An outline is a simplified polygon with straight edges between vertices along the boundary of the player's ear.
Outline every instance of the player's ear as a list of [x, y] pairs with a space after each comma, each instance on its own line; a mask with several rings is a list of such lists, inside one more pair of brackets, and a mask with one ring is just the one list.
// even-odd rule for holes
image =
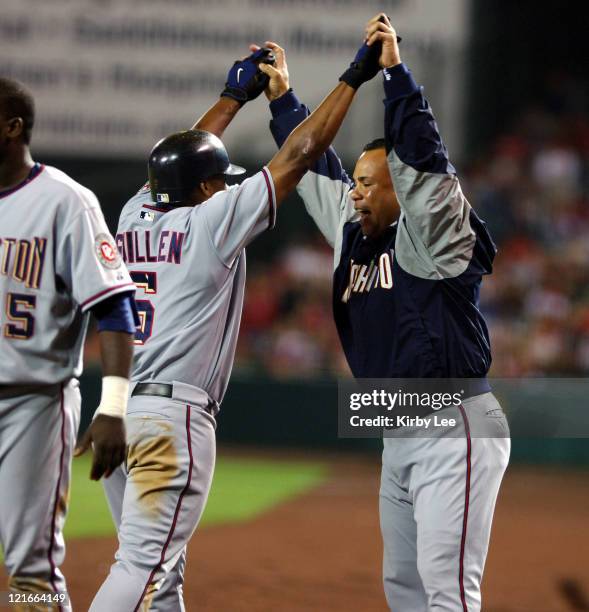
[[208, 180], [207, 180], [199, 182], [199, 187], [202, 193], [208, 198], [212, 196], [214, 192], [211, 185]]
[[21, 136], [23, 132], [24, 128], [24, 123], [23, 119], [19, 117], [11, 118], [7, 123], [7, 130], [6, 135], [11, 138], [15, 139]]
[[209, 179], [200, 182], [199, 186], [203, 194], [208, 198], [220, 191], [226, 188], [225, 177], [223, 176], [216, 176]]

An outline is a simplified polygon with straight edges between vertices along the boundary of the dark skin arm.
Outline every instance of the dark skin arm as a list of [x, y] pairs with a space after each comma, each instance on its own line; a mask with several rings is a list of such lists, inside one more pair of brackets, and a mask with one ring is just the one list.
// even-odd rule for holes
[[129, 376], [133, 355], [133, 335], [125, 332], [101, 331], [99, 334], [101, 358], [101, 363], [103, 376], [116, 376], [128, 378]]
[[[330, 145], [339, 129], [353, 100], [356, 90], [341, 81], [323, 101], [316, 110], [291, 133], [281, 148], [268, 165], [274, 182], [277, 204], [281, 202], [295, 187], [305, 173]], [[260, 69], [267, 73], [271, 76], [268, 65], [260, 65]]]
[[209, 108], [196, 122], [191, 129], [198, 129], [210, 132], [220, 138], [241, 107], [237, 101], [227, 97], [220, 97], [218, 101]]
[[[126, 436], [124, 419], [103, 414], [99, 414], [91, 423], [75, 452], [75, 457], [82, 454], [93, 444], [93, 460], [90, 477], [93, 480], [99, 480], [102, 476], [107, 477], [125, 460], [126, 450]], [[101, 363], [103, 376], [115, 376], [125, 378], [129, 377], [133, 354], [133, 335], [125, 332], [101, 331], [99, 335], [101, 358]]]

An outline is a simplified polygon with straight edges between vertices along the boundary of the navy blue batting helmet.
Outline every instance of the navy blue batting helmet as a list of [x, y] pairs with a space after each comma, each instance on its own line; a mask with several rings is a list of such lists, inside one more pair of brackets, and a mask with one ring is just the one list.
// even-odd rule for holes
[[230, 163], [227, 152], [221, 140], [213, 134], [202, 130], [188, 130], [172, 134], [159, 141], [151, 151], [148, 164], [149, 181], [153, 200], [163, 206], [176, 206], [185, 204], [200, 182], [215, 176], [226, 175], [239, 175], [245, 173], [245, 169]]

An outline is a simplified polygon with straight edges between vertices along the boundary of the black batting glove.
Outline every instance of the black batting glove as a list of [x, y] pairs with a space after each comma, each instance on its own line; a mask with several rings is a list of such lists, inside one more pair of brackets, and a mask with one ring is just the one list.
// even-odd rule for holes
[[226, 84], [221, 96], [229, 97], [237, 101], [242, 105], [254, 99], [260, 95], [268, 85], [269, 77], [258, 69], [259, 63], [275, 64], [275, 58], [271, 49], [263, 48], [255, 52], [245, 59], [240, 61], [236, 61], [228, 73]]
[[361, 46], [349, 68], [340, 76], [339, 80], [344, 82], [356, 90], [364, 83], [372, 79], [380, 70], [379, 59], [382, 48], [382, 43], [378, 42], [370, 46], [365, 43]]

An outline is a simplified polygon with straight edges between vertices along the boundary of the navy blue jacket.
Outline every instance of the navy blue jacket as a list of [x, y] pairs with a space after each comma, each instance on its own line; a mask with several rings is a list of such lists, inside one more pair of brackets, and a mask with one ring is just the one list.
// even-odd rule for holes
[[[482, 276], [491, 273], [496, 248], [485, 226], [464, 197], [428, 103], [406, 67], [402, 64], [384, 71], [385, 105], [385, 134], [388, 164], [401, 212], [399, 219], [379, 238], [373, 240], [363, 237], [350, 195], [353, 184], [332, 147], [301, 180], [297, 189], [307, 209], [334, 250], [333, 308], [336, 325], [352, 373], [358, 378], [462, 378], [485, 377], [491, 363], [491, 352], [487, 327], [479, 308], [479, 295]], [[271, 131], [280, 147], [289, 134], [310, 112], [290, 91], [272, 104]]]

